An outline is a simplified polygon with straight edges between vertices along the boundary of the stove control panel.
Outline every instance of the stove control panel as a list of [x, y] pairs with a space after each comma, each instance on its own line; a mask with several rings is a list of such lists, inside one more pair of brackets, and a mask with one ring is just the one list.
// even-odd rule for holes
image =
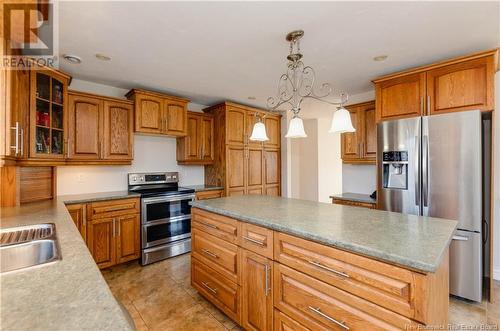
[[178, 177], [178, 172], [159, 172], [155, 173], [128, 173], [128, 185], [135, 185], [154, 184], [177, 183], [179, 178]]

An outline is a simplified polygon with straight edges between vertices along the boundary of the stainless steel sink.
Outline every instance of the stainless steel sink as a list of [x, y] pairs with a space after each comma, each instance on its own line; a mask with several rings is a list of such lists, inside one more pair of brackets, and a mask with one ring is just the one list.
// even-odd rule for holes
[[61, 259], [57, 238], [55, 230], [55, 225], [51, 223], [39, 224], [29, 226], [24, 226], [4, 229], [0, 229], [0, 273], [2, 273], [29, 268], [49, 263], [55, 262]]

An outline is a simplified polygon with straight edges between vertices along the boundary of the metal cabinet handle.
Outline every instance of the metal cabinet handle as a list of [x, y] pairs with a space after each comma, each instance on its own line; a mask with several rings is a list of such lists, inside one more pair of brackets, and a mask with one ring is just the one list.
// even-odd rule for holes
[[248, 241], [264, 247], [267, 246], [266, 243], [262, 242], [246, 236], [243, 236], [242, 238]]
[[210, 291], [215, 294], [217, 294], [217, 289], [215, 288], [210, 287], [208, 284], [209, 283], [202, 282], [202, 285]]
[[121, 233], [121, 227], [120, 220], [121, 222], [121, 217], [118, 218], [114, 221], [118, 223], [116, 227], [117, 227], [117, 237], [120, 237]]
[[17, 122], [16, 121], [15, 126], [11, 127], [12, 128], [10, 129], [15, 131], [15, 145], [13, 146], [11, 146], [9, 147], [15, 151], [15, 155], [18, 156], [19, 152], [19, 131], [20, 127], [19, 126], [19, 122]]
[[347, 278], [349, 278], [351, 277], [347, 274], [343, 272], [338, 271], [328, 267], [318, 262], [312, 261], [307, 261], [311, 264], [328, 271], [340, 276]]
[[463, 241], [467, 241], [470, 239], [467, 237], [458, 235], [454, 235], [452, 238], [452, 240]]
[[201, 251], [206, 254], [214, 258], [218, 258], [220, 257], [216, 254], [206, 249], [202, 248]]
[[269, 271], [270, 267], [266, 263], [265, 268], [265, 296], [268, 296], [270, 289]]
[[216, 230], [220, 229], [215, 225], [208, 223], [203, 222], [199, 222], [199, 223], [212, 228], [214, 229], [218, 229]]
[[424, 98], [425, 97], [421, 96], [420, 101], [420, 105], [421, 115], [424, 115]]
[[427, 95], [427, 114], [430, 114], [431, 108], [431, 100], [430, 95]]
[[20, 128], [20, 156], [24, 156], [24, 129], [22, 128]]
[[113, 235], [115, 238], [116, 234], [116, 219], [114, 218], [112, 219], [113, 223]]
[[319, 315], [332, 322], [346, 330], [350, 330], [350, 328], [343, 322], [338, 321], [322, 312], [319, 307], [317, 308], [315, 308], [311, 306], [308, 307], [308, 308]]

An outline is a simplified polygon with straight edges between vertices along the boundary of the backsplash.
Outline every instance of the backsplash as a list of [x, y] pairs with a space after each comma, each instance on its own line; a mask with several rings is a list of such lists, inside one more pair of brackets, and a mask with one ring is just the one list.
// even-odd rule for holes
[[345, 192], [366, 194], [370, 194], [376, 190], [376, 165], [358, 165], [342, 164], [342, 191]]

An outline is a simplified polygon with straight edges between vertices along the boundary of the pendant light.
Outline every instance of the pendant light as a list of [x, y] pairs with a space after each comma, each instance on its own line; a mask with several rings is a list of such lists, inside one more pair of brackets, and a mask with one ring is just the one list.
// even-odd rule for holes
[[290, 138], [302, 138], [307, 136], [304, 130], [303, 121], [299, 116], [301, 109], [301, 105], [304, 99], [314, 99], [334, 106], [338, 108], [333, 115], [331, 128], [328, 132], [354, 132], [349, 112], [342, 106], [348, 99], [347, 93], [340, 93], [340, 102], [333, 102], [324, 99], [333, 94], [333, 90], [329, 83], [323, 83], [317, 91], [315, 88], [315, 72], [313, 68], [309, 66], [305, 66], [301, 60], [303, 56], [300, 52], [300, 40], [304, 34], [304, 30], [296, 30], [287, 34], [286, 39], [290, 46], [290, 52], [287, 57], [287, 71], [279, 78], [277, 96], [267, 98], [267, 107], [272, 111], [278, 111], [279, 107], [286, 105], [293, 115], [290, 121], [288, 131], [285, 137]]
[[268, 141], [269, 139], [267, 135], [265, 126], [263, 122], [262, 121], [261, 117], [256, 115], [254, 116], [258, 119], [254, 125], [251, 136], [248, 138], [252, 141], [259, 141], [263, 142], [264, 141]]

